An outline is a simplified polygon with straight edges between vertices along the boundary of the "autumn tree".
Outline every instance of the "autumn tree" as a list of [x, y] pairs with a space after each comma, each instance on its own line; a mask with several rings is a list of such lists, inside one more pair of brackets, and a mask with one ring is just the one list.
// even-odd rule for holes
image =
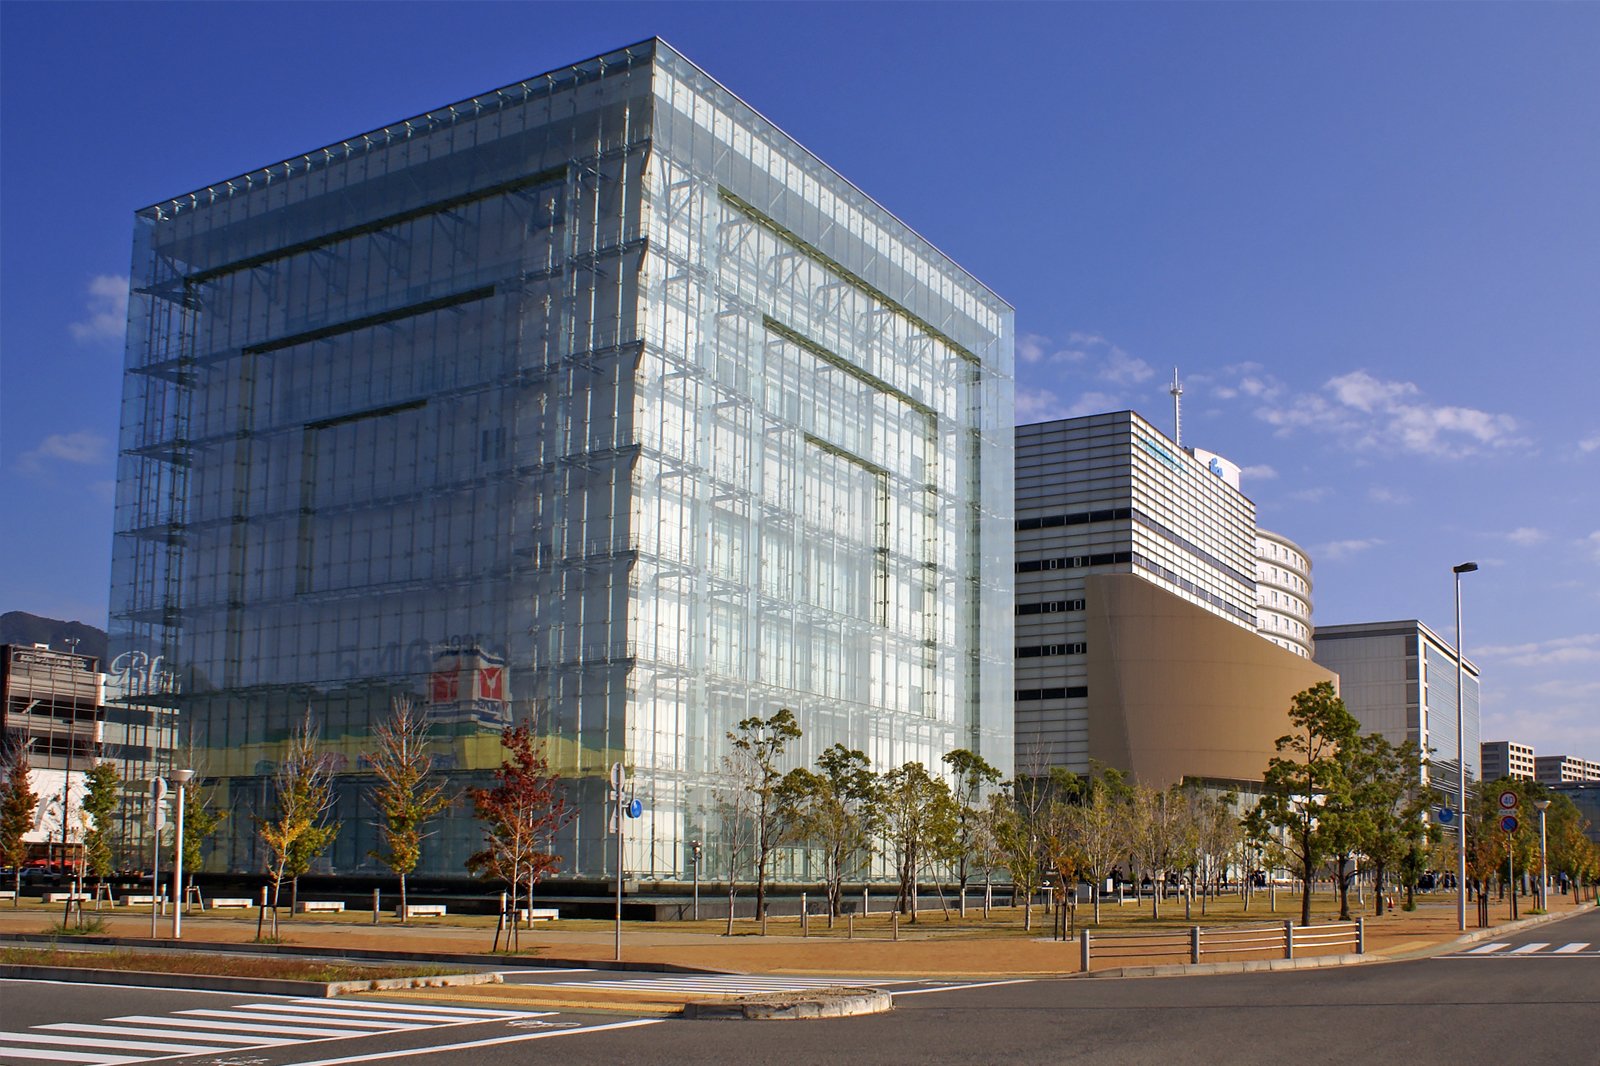
[[745, 785], [750, 793], [748, 807], [754, 834], [752, 840], [756, 879], [756, 914], [759, 919], [765, 912], [765, 899], [770, 857], [783, 841], [786, 811], [779, 799], [779, 787], [784, 776], [778, 765], [787, 745], [801, 736], [802, 732], [791, 709], [782, 708], [766, 719], [753, 715], [739, 722], [736, 730], [727, 733], [727, 738], [750, 772], [745, 775]]
[[954, 855], [959, 895], [958, 911], [963, 918], [967, 912], [967, 890], [987, 793], [997, 785], [1000, 779], [1000, 772], [979, 754], [968, 749], [955, 749], [941, 757], [952, 777], [952, 796], [955, 803]]
[[397, 875], [399, 882], [401, 923], [407, 922], [407, 878], [420, 863], [427, 823], [451, 803], [444, 782], [433, 773], [434, 760], [428, 750], [428, 724], [409, 696], [399, 695], [392, 699], [390, 716], [373, 729], [374, 748], [365, 755], [377, 780], [368, 798], [383, 820], [378, 824], [383, 847], [368, 853]]
[[111, 873], [114, 865], [111, 843], [113, 826], [112, 816], [121, 799], [121, 778], [113, 763], [102, 760], [86, 772], [86, 789], [80, 807], [86, 821], [83, 836], [85, 871], [96, 878], [104, 878]]
[[836, 743], [819, 755], [816, 772], [801, 767], [787, 773], [780, 786], [781, 799], [797, 837], [821, 849], [824, 861], [824, 883], [830, 928], [840, 911], [844, 880], [858, 873], [870, 858], [874, 828], [882, 790], [865, 754]]
[[1097, 777], [1091, 778], [1081, 799], [1069, 811], [1070, 829], [1077, 846], [1082, 868], [1092, 883], [1091, 895], [1095, 924], [1100, 922], [1100, 899], [1102, 887], [1119, 861], [1129, 853], [1131, 842], [1131, 791], [1120, 772], [1114, 769], [1104, 768]]
[[319, 734], [308, 709], [303, 721], [292, 729], [275, 774], [276, 812], [271, 819], [257, 819], [257, 829], [270, 855], [269, 876], [274, 914], [278, 907], [284, 879], [291, 881], [292, 904], [297, 903], [298, 879], [337, 837], [341, 824], [330, 819], [335, 801], [332, 758], [319, 750]]
[[1164, 892], [1166, 876], [1173, 865], [1173, 856], [1179, 842], [1180, 830], [1179, 806], [1169, 792], [1141, 784], [1134, 787], [1130, 803], [1129, 851], [1138, 861], [1141, 871], [1152, 880], [1152, 919], [1160, 919], [1159, 902]]
[[[553, 851], [553, 837], [572, 817], [559, 777], [550, 770], [547, 758], [528, 724], [505, 728], [500, 740], [505, 752], [501, 765], [493, 772], [494, 786], [469, 789], [475, 813], [484, 826], [484, 847], [467, 859], [467, 867], [480, 877], [505, 883], [510, 888], [513, 914], [517, 909], [518, 893], [525, 887], [530, 909], [536, 883], [558, 870], [563, 859]], [[513, 920], [508, 940], [509, 950], [519, 949], [518, 923]]]
[[184, 871], [190, 886], [202, 864], [204, 844], [216, 833], [227, 813], [214, 808], [211, 789], [205, 786], [198, 773], [185, 790], [183, 832], [180, 844]]
[[1293, 731], [1276, 740], [1277, 754], [1268, 762], [1261, 799], [1245, 820], [1252, 838], [1264, 844], [1279, 843], [1302, 870], [1301, 925], [1310, 925], [1311, 887], [1316, 870], [1329, 857], [1332, 841], [1320, 816], [1322, 808], [1346, 805], [1349, 787], [1339, 750], [1355, 741], [1358, 725], [1329, 682], [1322, 682], [1293, 696], [1290, 714]]
[[19, 743], [13, 743], [4, 752], [0, 767], [4, 772], [4, 783], [0, 795], [0, 861], [12, 868], [14, 876], [13, 906], [17, 906], [21, 896], [21, 873], [28, 856], [28, 843], [24, 837], [33, 827], [34, 815], [40, 799], [31, 787], [30, 766], [24, 747]]

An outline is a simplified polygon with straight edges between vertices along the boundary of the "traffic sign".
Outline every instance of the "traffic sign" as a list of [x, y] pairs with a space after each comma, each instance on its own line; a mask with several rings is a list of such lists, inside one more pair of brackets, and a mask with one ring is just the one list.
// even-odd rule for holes
[[629, 818], [638, 818], [642, 815], [643, 805], [639, 799], [635, 798], [626, 806], [626, 813]]
[[610, 779], [613, 789], [619, 792], [622, 790], [625, 780], [624, 765], [620, 762], [614, 762], [610, 769]]
[[1501, 829], [1507, 833], [1514, 833], [1518, 828], [1520, 824], [1519, 820], [1515, 814], [1507, 814], [1501, 817], [1499, 824]]
[[1502, 810], [1515, 810], [1519, 804], [1519, 796], [1515, 791], [1509, 790], [1505, 790], [1499, 796], [1499, 805]]
[[1436, 817], [1439, 823], [1448, 825], [1454, 820], [1455, 814], [1452, 808], [1446, 807], [1437, 808]]

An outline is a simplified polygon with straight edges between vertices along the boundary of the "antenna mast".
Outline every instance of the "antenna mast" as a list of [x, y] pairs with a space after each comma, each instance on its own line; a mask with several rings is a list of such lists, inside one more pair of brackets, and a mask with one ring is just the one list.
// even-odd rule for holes
[[1181, 398], [1183, 390], [1179, 380], [1178, 369], [1174, 367], [1172, 384], [1169, 391], [1173, 398], [1174, 408], [1174, 443], [1181, 448]]

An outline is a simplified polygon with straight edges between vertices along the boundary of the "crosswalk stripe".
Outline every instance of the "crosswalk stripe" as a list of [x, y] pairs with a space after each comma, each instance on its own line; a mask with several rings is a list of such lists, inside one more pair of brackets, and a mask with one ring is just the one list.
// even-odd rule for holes
[[312, 1018], [327, 1017], [331, 1022], [345, 1016], [379, 1022], [389, 1019], [406, 1022], [457, 1023], [479, 1021], [496, 1021], [507, 1020], [503, 1015], [490, 1018], [474, 1018], [467, 1016], [433, 1013], [431, 1008], [423, 1007], [428, 1013], [412, 1013], [396, 1011], [386, 1012], [329, 1006], [261, 1003], [241, 1005], [236, 1009], [254, 1011], [270, 1011], [276, 1014], [294, 1014]]
[[1541, 943], [1538, 942], [1526, 944], [1515, 948], [1510, 953], [1514, 955], [1528, 954], [1535, 953], [1545, 948], [1550, 946], [1549, 943]]
[[[206, 1041], [220, 1047], [230, 1044], [245, 1044], [255, 1046], [272, 1046], [299, 1042], [295, 1040], [280, 1037], [254, 1036], [196, 1031], [192, 1029], [154, 1028], [143, 1026], [120, 1026], [100, 1024], [50, 1023], [32, 1027], [36, 1029], [55, 1030], [113, 1035], [131, 1035]], [[170, 1025], [176, 1019], [165, 1019]]]
[[[500, 1018], [520, 1018], [528, 1015], [523, 1011], [456, 1007], [428, 1004], [423, 1008], [432, 1013], [479, 1016], [489, 1020]], [[412, 1011], [419, 1008], [416, 1003], [397, 1003], [353, 998], [350, 1002], [367, 1009], [403, 1011]], [[298, 1000], [294, 1002], [310, 1004], [325, 1003], [325, 1000]]]
[[306, 1026], [270, 1025], [236, 1022], [212, 1021], [196, 1018], [174, 1018], [170, 1016], [147, 1016], [135, 1015], [114, 1018], [110, 1021], [163, 1025], [170, 1024], [175, 1020], [188, 1027], [202, 1029], [215, 1029], [241, 1033], [258, 1033], [274, 1036], [289, 1036], [293, 1037], [349, 1035], [350, 1030], [311, 1027]]
[[59, 1035], [31, 1032], [0, 1032], [0, 1041], [12, 1041], [27, 1044], [61, 1045], [91, 1049], [98, 1048], [134, 1051], [163, 1051], [197, 1053], [217, 1050], [218, 1046], [214, 1044], [191, 1044], [160, 1042], [94, 1039], [78, 1035]]
[[1465, 954], [1470, 954], [1477, 955], [1495, 953], [1505, 949], [1510, 946], [1505, 943], [1491, 943], [1475, 948], [1471, 949]]
[[181, 1010], [180, 1015], [187, 1018], [242, 1018], [246, 1021], [268, 1021], [273, 1024], [318, 1023], [327, 1026], [343, 1026], [350, 1029], [380, 1029], [385, 1030], [410, 1028], [411, 1023], [403, 1018], [387, 1021], [369, 1021], [364, 1018], [327, 1018], [321, 1015], [313, 1016], [271, 1015], [263, 1010]]
[[141, 1062], [142, 1058], [66, 1051], [53, 1051], [36, 1048], [32, 1049], [9, 1046], [0, 1046], [0, 1055], [7, 1056], [6, 1062], [12, 1059], [33, 1059], [45, 1061], [90, 1064], [88, 1066], [116, 1066], [120, 1064]]
[[1563, 945], [1555, 950], [1555, 954], [1569, 954], [1581, 952], [1590, 946], [1588, 942], [1576, 942]]

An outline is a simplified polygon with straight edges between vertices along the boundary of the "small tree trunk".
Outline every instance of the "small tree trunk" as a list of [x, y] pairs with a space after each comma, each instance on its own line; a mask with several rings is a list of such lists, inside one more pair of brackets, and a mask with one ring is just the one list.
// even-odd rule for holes
[[408, 921], [407, 898], [407, 881], [405, 872], [399, 873], [399, 890], [401, 923], [404, 924]]

